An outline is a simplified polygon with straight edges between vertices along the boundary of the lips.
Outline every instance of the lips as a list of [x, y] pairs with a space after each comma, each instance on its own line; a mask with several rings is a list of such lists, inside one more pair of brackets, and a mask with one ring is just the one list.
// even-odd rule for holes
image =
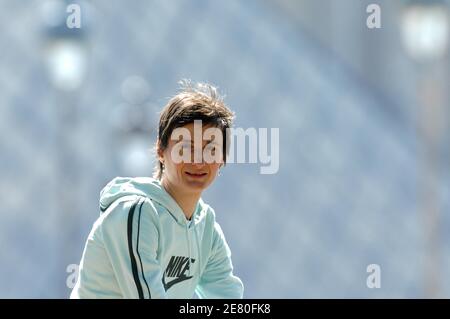
[[185, 174], [191, 177], [195, 178], [199, 178], [203, 177], [207, 175], [207, 173], [197, 173], [185, 172]]

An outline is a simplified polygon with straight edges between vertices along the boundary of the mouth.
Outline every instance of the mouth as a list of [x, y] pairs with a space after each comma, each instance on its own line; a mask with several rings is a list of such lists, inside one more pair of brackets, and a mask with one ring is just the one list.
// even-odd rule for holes
[[185, 174], [193, 178], [201, 178], [207, 175], [207, 173], [197, 173], [185, 172]]

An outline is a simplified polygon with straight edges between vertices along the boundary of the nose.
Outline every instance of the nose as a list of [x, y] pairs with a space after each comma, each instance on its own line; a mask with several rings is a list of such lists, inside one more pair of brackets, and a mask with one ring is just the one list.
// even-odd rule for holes
[[202, 149], [197, 149], [196, 151], [195, 149], [192, 155], [192, 165], [196, 167], [201, 167], [206, 163], [204, 157], [203, 158], [203, 153]]
[[204, 167], [206, 163], [204, 161], [203, 159], [203, 161], [199, 163], [194, 163], [196, 162], [191, 163], [193, 167], [197, 169], [202, 168]]

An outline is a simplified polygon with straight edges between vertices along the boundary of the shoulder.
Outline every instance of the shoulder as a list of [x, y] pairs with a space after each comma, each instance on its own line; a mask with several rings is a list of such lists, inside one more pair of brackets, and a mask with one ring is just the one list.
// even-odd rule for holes
[[200, 216], [202, 218], [206, 218], [207, 220], [211, 220], [215, 221], [216, 215], [215, 210], [207, 203], [206, 203], [201, 197], [199, 201], [201, 209]]
[[121, 227], [128, 224], [131, 221], [135, 220], [136, 215], [144, 219], [156, 222], [158, 215], [158, 211], [152, 201], [147, 197], [136, 195], [131, 195], [129, 196], [125, 196], [115, 201], [99, 218], [99, 223], [103, 229]]
[[220, 239], [224, 237], [224, 235], [221, 227], [217, 220], [215, 210], [209, 205], [205, 203], [204, 204], [205, 218], [206, 222], [213, 233], [213, 238]]

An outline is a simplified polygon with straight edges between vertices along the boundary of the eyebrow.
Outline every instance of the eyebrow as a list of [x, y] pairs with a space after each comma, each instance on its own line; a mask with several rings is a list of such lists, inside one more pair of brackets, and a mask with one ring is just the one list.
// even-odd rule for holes
[[[218, 145], [221, 143], [217, 142], [214, 138], [214, 140], [206, 140], [207, 142], [206, 144]], [[190, 142], [192, 146], [193, 143], [194, 145], [194, 141], [190, 140], [181, 140], [178, 142], [186, 142], [186, 143]]]

